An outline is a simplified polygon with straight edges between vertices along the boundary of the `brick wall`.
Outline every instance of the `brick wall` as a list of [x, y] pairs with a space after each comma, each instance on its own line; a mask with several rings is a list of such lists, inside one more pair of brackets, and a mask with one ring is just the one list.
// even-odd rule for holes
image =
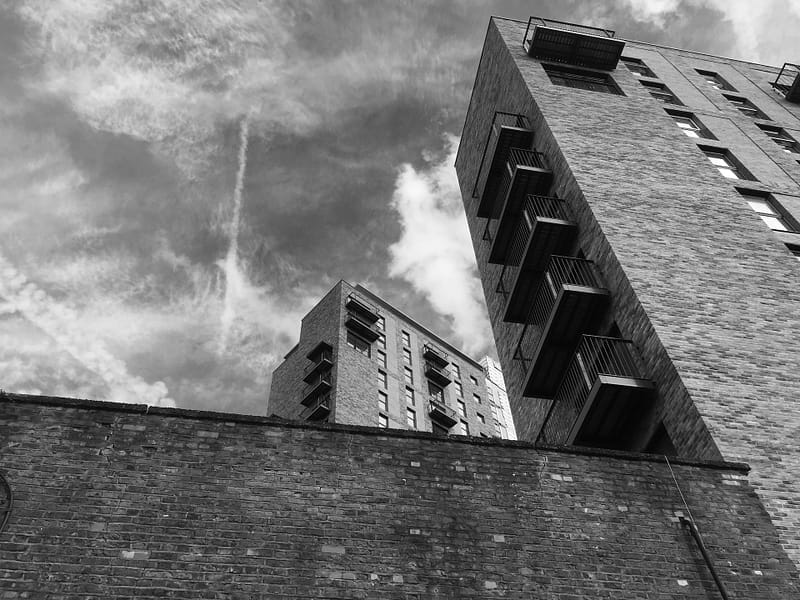
[[[425, 598], [546, 598], [556, 600], [609, 597], [620, 599], [714, 598], [719, 596], [694, 541], [679, 519], [687, 512], [668, 466], [658, 458], [539, 449], [523, 443], [435, 437], [426, 434], [352, 427], [287, 425], [262, 418], [112, 404], [7, 395], [0, 403], [0, 469], [14, 491], [14, 506], [7, 529], [0, 534], [0, 579], [3, 598]], [[674, 475], [731, 598], [782, 599], [798, 596], [796, 570], [779, 545], [775, 531], [749, 484], [742, 465], [674, 463]]]

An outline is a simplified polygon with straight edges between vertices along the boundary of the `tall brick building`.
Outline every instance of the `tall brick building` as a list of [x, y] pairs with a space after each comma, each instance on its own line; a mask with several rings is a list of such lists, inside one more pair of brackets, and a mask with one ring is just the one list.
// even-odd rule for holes
[[480, 361], [486, 377], [487, 395], [495, 417], [495, 422], [498, 436], [502, 438], [516, 440], [517, 438], [503, 376], [499, 363], [491, 357], [487, 355]]
[[646, 451], [699, 459], [747, 461], [752, 467], [751, 481], [795, 562], [800, 561], [800, 402], [800, 301], [800, 228], [800, 117], [798, 68], [790, 65], [778, 68], [617, 38], [611, 31], [532, 18], [528, 23], [494, 17], [490, 22], [455, 165], [519, 437], [541, 443]]
[[284, 418], [428, 431], [443, 434], [451, 433], [488, 437], [497, 435], [496, 416], [488, 397], [485, 375], [482, 365], [365, 288], [341, 281], [303, 318], [299, 341], [274, 372], [267, 412]]

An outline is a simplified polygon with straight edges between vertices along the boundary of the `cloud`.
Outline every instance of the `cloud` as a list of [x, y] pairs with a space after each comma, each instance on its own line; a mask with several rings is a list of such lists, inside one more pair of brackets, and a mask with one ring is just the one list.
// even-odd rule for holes
[[447, 151], [445, 156], [436, 162], [430, 157], [426, 168], [418, 171], [408, 164], [401, 166], [391, 204], [399, 215], [402, 226], [402, 237], [389, 247], [390, 258], [389, 274], [394, 277], [402, 277], [427, 298], [436, 311], [450, 319], [453, 332], [468, 353], [485, 352], [492, 344], [492, 337], [458, 185], [453, 166], [459, 140], [451, 135], [447, 140]]

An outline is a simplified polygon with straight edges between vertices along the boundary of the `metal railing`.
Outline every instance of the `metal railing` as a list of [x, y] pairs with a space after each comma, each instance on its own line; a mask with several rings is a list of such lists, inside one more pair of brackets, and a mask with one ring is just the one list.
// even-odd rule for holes
[[547, 168], [544, 159], [544, 153], [534, 150], [515, 148], [511, 148], [509, 151], [509, 155], [508, 164], [514, 168], [518, 166], [524, 166], [545, 169]]
[[455, 410], [446, 405], [444, 401], [434, 396], [429, 396], [428, 400], [429, 404], [429, 414], [431, 413], [440, 412], [454, 421], [457, 421], [457, 415]]
[[508, 247], [505, 263], [508, 265], [516, 266], [520, 265], [529, 237], [533, 227], [533, 220], [528, 212], [526, 208], [520, 216], [518, 223]]
[[500, 293], [506, 300], [510, 292], [514, 281], [514, 277], [516, 273], [516, 267], [508, 264], [504, 264], [499, 277], [495, 290], [496, 293]]
[[485, 187], [486, 179], [488, 178], [489, 168], [484, 169], [487, 157], [491, 160], [494, 156], [501, 127], [505, 126], [507, 127], [530, 128], [527, 119], [524, 115], [500, 111], [496, 111], [494, 114], [483, 152], [478, 172], [471, 196], [475, 198], [482, 194]]
[[350, 293], [347, 297], [345, 304], [348, 309], [354, 309], [369, 315], [369, 318], [373, 318], [373, 321], [377, 321], [379, 316], [379, 312], [376, 306], [365, 300], [359, 295], [355, 293]]
[[525, 210], [531, 220], [537, 217], [542, 217], [567, 221], [571, 220], [566, 211], [564, 202], [562, 199], [554, 197], [537, 195], [528, 195], [526, 199]]
[[321, 409], [325, 411], [326, 415], [330, 412], [330, 394], [325, 394], [320, 396], [301, 413], [301, 417], [303, 420], [307, 420], [316, 415]]
[[777, 89], [785, 93], [789, 91], [797, 79], [800, 74], [800, 65], [785, 62], [776, 78], [771, 84], [773, 88]]
[[333, 361], [333, 354], [332, 350], [324, 349], [315, 355], [315, 357], [311, 363], [305, 367], [304, 372], [304, 376], [308, 375], [309, 373], [318, 368], [321, 363], [326, 360], [332, 363]]
[[437, 361], [441, 364], [446, 366], [450, 362], [446, 353], [431, 345], [427, 343], [423, 345], [423, 356], [428, 359], [433, 361]]
[[451, 379], [449, 369], [446, 367], [442, 367], [429, 360], [425, 360], [425, 373], [431, 372], [442, 377], [447, 379]]
[[322, 372], [304, 387], [303, 392], [303, 399], [307, 398], [317, 387], [323, 384], [330, 386], [332, 381], [330, 372]]
[[642, 379], [643, 375], [634, 361], [632, 352], [633, 341], [601, 336], [584, 335], [575, 353], [552, 404], [538, 439], [545, 443], [563, 443], [584, 406], [590, 392], [599, 375], [606, 375]]
[[534, 30], [539, 26], [562, 30], [585, 35], [613, 38], [615, 37], [615, 31], [606, 29], [543, 18], [530, 16], [523, 40], [523, 47], [527, 50], [526, 44], [530, 43]]
[[376, 322], [369, 320], [361, 315], [360, 311], [352, 310], [347, 310], [347, 318], [352, 319], [367, 328], [377, 331]]

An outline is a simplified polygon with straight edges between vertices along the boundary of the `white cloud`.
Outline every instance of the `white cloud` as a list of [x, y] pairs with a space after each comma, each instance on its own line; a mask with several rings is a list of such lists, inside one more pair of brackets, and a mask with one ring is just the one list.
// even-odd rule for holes
[[425, 295], [436, 311], [452, 320], [452, 330], [468, 353], [485, 352], [491, 345], [492, 337], [458, 185], [453, 165], [458, 144], [457, 138], [449, 137], [447, 154], [440, 162], [430, 163], [427, 169], [418, 171], [408, 164], [402, 166], [396, 182], [392, 204], [399, 214], [403, 230], [400, 240], [390, 246], [390, 276], [404, 278], [418, 291]]

